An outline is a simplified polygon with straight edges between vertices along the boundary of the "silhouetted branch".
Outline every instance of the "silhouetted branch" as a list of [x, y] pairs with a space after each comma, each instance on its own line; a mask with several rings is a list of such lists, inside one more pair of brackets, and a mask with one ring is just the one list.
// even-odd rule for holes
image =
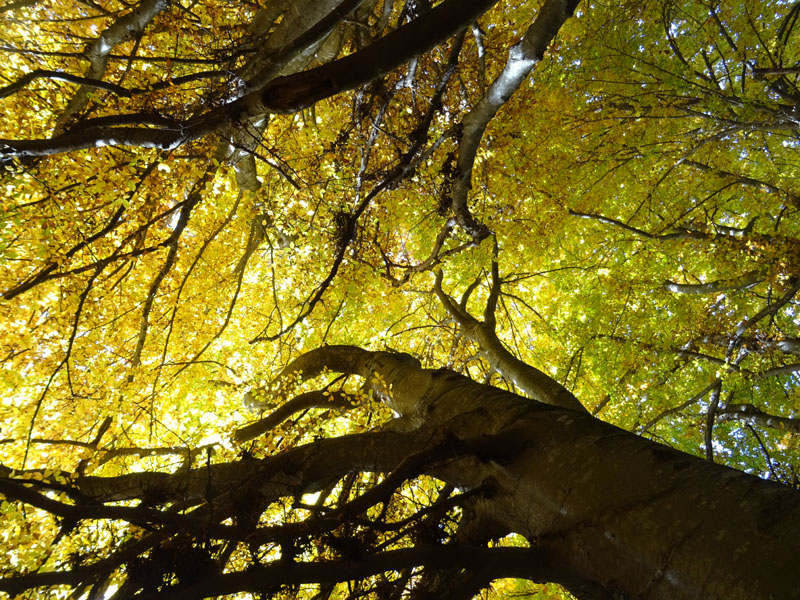
[[[236, 430], [232, 436], [235, 441], [241, 443], [252, 439], [274, 428], [296, 413], [312, 408], [324, 408], [345, 409], [353, 407], [353, 397], [345, 392], [324, 392], [315, 390], [298, 395], [280, 406], [267, 416], [254, 423]], [[245, 404], [249, 401], [246, 395]]]
[[100, 80], [70, 74], [59, 71], [55, 71], [42, 69], [37, 69], [22, 76], [15, 82], [4, 87], [0, 88], [0, 98], [4, 98], [18, 92], [20, 90], [36, 79], [42, 78], [69, 82], [92, 88], [105, 90], [124, 97], [128, 97], [132, 95], [131, 91], [121, 86]]

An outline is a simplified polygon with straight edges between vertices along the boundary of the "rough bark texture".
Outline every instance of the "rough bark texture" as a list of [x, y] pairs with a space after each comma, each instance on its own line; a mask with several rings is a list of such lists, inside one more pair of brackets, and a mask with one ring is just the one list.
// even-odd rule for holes
[[752, 404], [728, 404], [718, 412], [718, 420], [722, 421], [731, 420], [737, 420], [748, 423], [752, 425], [758, 425], [794, 433], [800, 433], [800, 419], [788, 417], [775, 416], [767, 413]]

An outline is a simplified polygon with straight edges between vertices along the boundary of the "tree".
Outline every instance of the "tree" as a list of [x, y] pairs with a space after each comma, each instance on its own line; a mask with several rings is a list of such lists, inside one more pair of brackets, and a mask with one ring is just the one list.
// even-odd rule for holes
[[[125, 596], [191, 598], [270, 590], [316, 583], [322, 595], [331, 595], [325, 585], [344, 580], [362, 580], [350, 594], [374, 593], [394, 597], [411, 583], [414, 593], [470, 597], [492, 579], [511, 576], [560, 583], [581, 597], [789, 597], [796, 583], [791, 567], [798, 533], [800, 501], [792, 490], [663, 447], [598, 421], [582, 411], [556, 408], [477, 383], [448, 370], [424, 370], [406, 356], [345, 346], [329, 346], [303, 354], [283, 374], [313, 377], [326, 370], [363, 376], [400, 416], [387, 430], [316, 441], [270, 457], [219, 463], [173, 473], [136, 473], [114, 477], [81, 477], [64, 490], [81, 499], [75, 504], [55, 500], [10, 478], [3, 483], [3, 494], [63, 519], [62, 528], [93, 519], [121, 519], [143, 529], [107, 556], [86, 565], [79, 556], [68, 571], [43, 572], [7, 578], [0, 585], [10, 594], [34, 586], [63, 584], [80, 590], [101, 585], [124, 564], [127, 577], [117, 594]], [[416, 485], [436, 497], [428, 507], [404, 508], [403, 487], [425, 473], [445, 482], [443, 488], [424, 481]], [[277, 526], [259, 522], [263, 513], [287, 497], [294, 499], [286, 509], [300, 514]], [[513, 531], [535, 541], [530, 547], [486, 547], [487, 542]], [[223, 571], [222, 565], [235, 560], [239, 545], [251, 552], [252, 567]], [[379, 482], [358, 491], [361, 471], [387, 473]], [[290, 401], [298, 411], [308, 407], [309, 392]], [[467, 515], [454, 525], [456, 509]], [[180, 506], [180, 512], [157, 507]], [[716, 552], [720, 544], [731, 552]], [[308, 561], [315, 555], [329, 560]]]
[[546, 598], [789, 598], [798, 586], [791, 562], [798, 540], [797, 452], [798, 246], [796, 4], [628, 3], [324, 0], [230, 3], [223, 1], [52, 4], [42, 0], [0, 6], [5, 34], [0, 101], [9, 116], [0, 141], [4, 190], [3, 280], [1, 495], [7, 556], [0, 591], [19, 597], [125, 598], [242, 596], [319, 598], [472, 597], [484, 590], [513, 595], [533, 582]]

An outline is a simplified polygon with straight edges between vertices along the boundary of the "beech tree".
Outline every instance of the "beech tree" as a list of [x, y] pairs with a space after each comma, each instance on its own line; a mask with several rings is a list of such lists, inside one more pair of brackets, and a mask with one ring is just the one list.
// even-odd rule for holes
[[15, 598], [455, 598], [528, 596], [546, 598], [793, 598], [799, 586], [794, 563], [800, 540], [797, 397], [800, 346], [797, 167], [800, 55], [796, 29], [800, 2], [622, 2], [454, 0], [144, 0], [140, 2], [23, 0], [2, 5], [0, 169], [2, 181], [1, 276], [0, 537], [7, 563], [0, 569], [0, 592]]

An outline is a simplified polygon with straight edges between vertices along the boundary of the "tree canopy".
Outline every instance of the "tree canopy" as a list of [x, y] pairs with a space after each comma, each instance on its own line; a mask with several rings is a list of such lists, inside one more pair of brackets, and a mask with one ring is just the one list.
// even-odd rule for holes
[[[0, 593], [27, 598], [265, 597], [298, 598], [504, 597], [522, 593], [541, 598], [696, 597], [663, 574], [625, 586], [600, 568], [564, 559], [566, 541], [553, 542], [554, 501], [512, 494], [502, 475], [525, 463], [540, 419], [549, 419], [566, 466], [576, 460], [556, 423], [582, 423], [591, 439], [609, 439], [682, 469], [678, 451], [705, 459], [686, 480], [728, 481], [714, 462], [772, 482], [763, 493], [793, 501], [799, 469], [800, 275], [800, 2], [767, 1], [578, 0], [18, 0], [0, 6], [0, 107], [5, 115], [0, 133], [0, 320], [0, 544], [8, 561], [0, 570]], [[667, 574], [683, 553], [664, 527], [652, 562]], [[671, 511], [643, 475], [650, 469], [629, 458], [632, 485], [650, 490], [651, 511]], [[541, 517], [488, 519], [510, 497]], [[660, 444], [647, 446], [600, 421]], [[632, 517], [612, 526], [634, 529]]]

